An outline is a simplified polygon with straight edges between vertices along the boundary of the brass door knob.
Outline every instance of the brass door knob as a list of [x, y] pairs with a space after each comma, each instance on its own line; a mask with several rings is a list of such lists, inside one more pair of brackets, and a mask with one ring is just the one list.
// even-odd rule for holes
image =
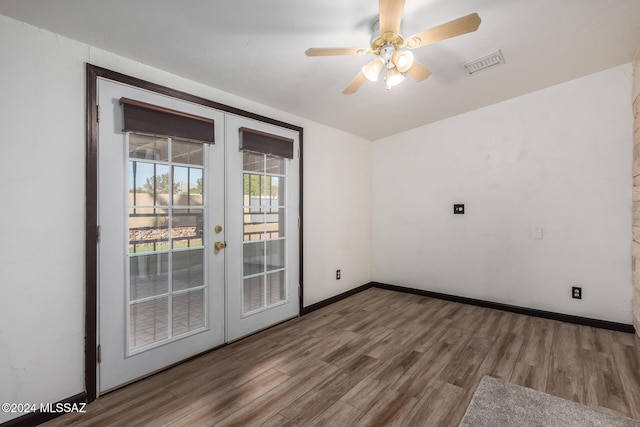
[[214, 245], [215, 250], [220, 250], [226, 248], [227, 245], [226, 242], [215, 242]]

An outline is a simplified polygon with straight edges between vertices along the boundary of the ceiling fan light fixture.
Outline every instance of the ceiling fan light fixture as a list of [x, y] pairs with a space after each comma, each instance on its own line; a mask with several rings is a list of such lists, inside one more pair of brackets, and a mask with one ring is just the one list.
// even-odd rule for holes
[[377, 58], [362, 67], [362, 72], [368, 80], [374, 82], [378, 80], [379, 73], [384, 65], [384, 61], [380, 58]]
[[399, 72], [403, 73], [409, 70], [413, 64], [414, 58], [413, 53], [409, 51], [403, 50], [401, 51], [395, 51], [392, 56], [391, 60]]
[[[482, 21], [476, 12], [431, 28], [404, 39], [402, 28], [402, 19], [405, 0], [379, 0], [379, 12], [378, 17], [373, 23], [369, 48], [310, 48], [305, 51], [306, 56], [330, 56], [372, 54], [379, 57], [362, 67], [361, 70], [343, 91], [344, 95], [354, 93], [368, 80], [376, 82], [383, 68], [385, 85], [387, 89], [399, 84], [404, 80], [405, 73], [418, 83], [431, 76], [431, 71], [415, 60], [410, 50], [476, 31]], [[469, 70], [470, 74], [476, 70]]]

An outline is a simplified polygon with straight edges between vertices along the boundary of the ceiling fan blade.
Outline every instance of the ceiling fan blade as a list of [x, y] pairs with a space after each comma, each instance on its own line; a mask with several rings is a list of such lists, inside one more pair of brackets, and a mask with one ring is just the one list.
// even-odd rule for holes
[[431, 75], [431, 71], [418, 62], [414, 60], [413, 65], [404, 73], [408, 75], [417, 82], [422, 81], [426, 79]]
[[310, 48], [305, 51], [306, 56], [331, 56], [348, 55], [352, 55], [365, 54], [370, 52], [370, 49], [366, 48]]
[[367, 79], [363, 72], [360, 72], [349, 84], [343, 91], [343, 94], [351, 94], [356, 92], [360, 87]]
[[410, 37], [406, 40], [406, 47], [413, 49], [419, 47], [464, 34], [472, 32], [477, 30], [480, 24], [481, 20], [476, 12], [441, 25], [414, 35]]
[[405, 0], [380, 0], [379, 5], [379, 13], [380, 33], [381, 37], [384, 34], [389, 32], [398, 35], [400, 31], [400, 27], [402, 18]]

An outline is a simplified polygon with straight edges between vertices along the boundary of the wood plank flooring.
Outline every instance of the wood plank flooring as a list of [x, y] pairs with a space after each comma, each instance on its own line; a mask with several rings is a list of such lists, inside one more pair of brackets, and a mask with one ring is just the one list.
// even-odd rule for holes
[[633, 335], [532, 317], [391, 291], [373, 288], [302, 317], [285, 323], [103, 396], [88, 406], [86, 414], [69, 414], [49, 422], [49, 426], [107, 426], [111, 425], [200, 426], [457, 426], [482, 376], [489, 375], [588, 405], [640, 419], [640, 340]]

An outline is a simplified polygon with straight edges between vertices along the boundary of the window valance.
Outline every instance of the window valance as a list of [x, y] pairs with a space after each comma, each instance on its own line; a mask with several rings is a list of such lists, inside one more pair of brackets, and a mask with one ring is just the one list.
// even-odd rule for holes
[[214, 131], [214, 120], [209, 118], [199, 116], [123, 97], [119, 103], [123, 105], [124, 119], [124, 127], [123, 131], [155, 136], [175, 138], [195, 142], [215, 144]]
[[240, 150], [244, 151], [248, 151], [265, 154], [273, 156], [291, 159], [293, 158], [293, 139], [280, 136], [244, 127], [239, 128], [240, 136]]

